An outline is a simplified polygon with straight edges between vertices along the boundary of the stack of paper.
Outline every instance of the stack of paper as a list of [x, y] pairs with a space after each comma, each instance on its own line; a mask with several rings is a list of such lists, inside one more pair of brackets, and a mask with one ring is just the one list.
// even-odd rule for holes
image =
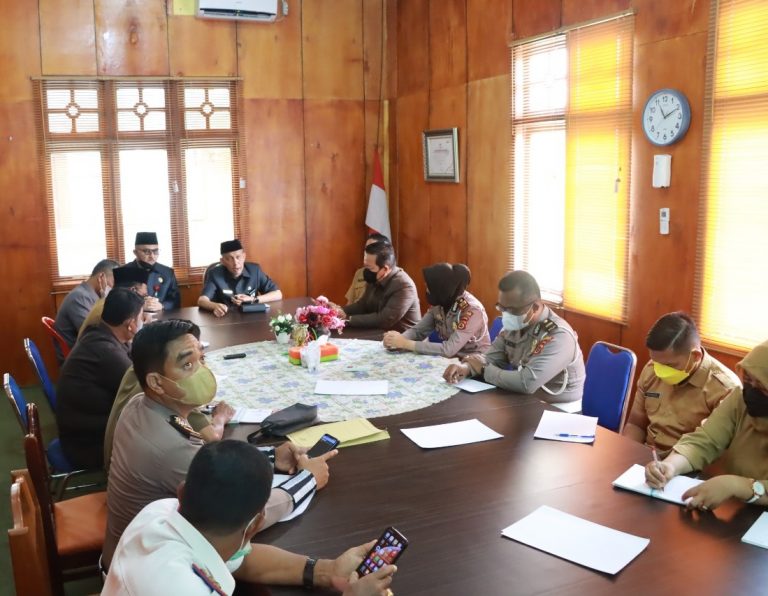
[[381, 430], [372, 425], [369, 421], [363, 418], [314, 426], [289, 434], [288, 438], [295, 444], [301, 447], [311, 448], [326, 432], [340, 440], [340, 448], [388, 439], [391, 435], [385, 430]]
[[486, 441], [504, 437], [480, 422], [476, 419], [466, 421], [407, 429], [400, 429], [406, 436], [419, 446], [423, 448], [436, 448], [460, 445]]
[[768, 512], [763, 512], [758, 519], [745, 534], [740, 541], [753, 545], [768, 549]]
[[650, 540], [615, 530], [583, 519], [546, 506], [541, 506], [536, 511], [501, 531], [503, 536], [570, 561], [605, 573], [616, 574], [646, 548]]
[[491, 389], [495, 389], [496, 387], [490, 384], [472, 379], [467, 378], [455, 384], [455, 387], [467, 392], [471, 393], [475, 393]]
[[543, 412], [542, 417], [533, 437], [537, 438], [568, 442], [587, 443], [594, 443], [598, 417], [594, 417], [558, 412], [547, 411]]
[[667, 483], [663, 489], [652, 489], [645, 481], [645, 468], [639, 464], [634, 464], [612, 483], [613, 486], [681, 505], [685, 505], [682, 495], [689, 489], [702, 483], [703, 480], [692, 478], [685, 476], [676, 476]]
[[357, 396], [364, 395], [388, 395], [388, 381], [384, 380], [367, 381], [363, 380], [339, 381], [321, 379], [317, 381], [314, 393], [326, 395], [353, 395]]
[[258, 409], [241, 407], [237, 407], [234, 415], [228, 424], [237, 424], [241, 423], [245, 424], [250, 423], [260, 423], [273, 412], [271, 409]]

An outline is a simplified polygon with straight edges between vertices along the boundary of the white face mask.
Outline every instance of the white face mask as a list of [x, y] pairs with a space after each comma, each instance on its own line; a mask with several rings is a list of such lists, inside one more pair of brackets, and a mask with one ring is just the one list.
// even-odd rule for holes
[[524, 328], [527, 324], [526, 319], [530, 310], [521, 315], [516, 315], [506, 312], [502, 312], [502, 325], [504, 330], [509, 331], [518, 331]]
[[258, 517], [258, 515], [246, 525], [245, 529], [244, 529], [240, 547], [225, 563], [230, 573], [234, 573], [242, 564], [245, 558], [252, 550], [252, 545], [251, 541], [245, 542], [245, 536], [248, 530]]

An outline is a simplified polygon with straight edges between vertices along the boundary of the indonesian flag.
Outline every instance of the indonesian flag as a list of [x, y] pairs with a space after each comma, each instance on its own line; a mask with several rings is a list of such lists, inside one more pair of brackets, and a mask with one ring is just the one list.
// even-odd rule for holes
[[378, 151], [374, 151], [372, 186], [370, 191], [369, 200], [365, 223], [372, 231], [380, 233], [392, 240], [387, 201], [384, 185], [382, 169], [379, 156]]

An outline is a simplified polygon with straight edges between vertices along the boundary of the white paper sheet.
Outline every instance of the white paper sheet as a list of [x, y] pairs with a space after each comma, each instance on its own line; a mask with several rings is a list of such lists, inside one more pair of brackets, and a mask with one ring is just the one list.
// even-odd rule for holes
[[361, 380], [341, 381], [327, 380], [321, 379], [317, 381], [314, 393], [326, 395], [386, 395], [388, 392], [388, 381], [384, 380], [377, 380], [371, 381]]
[[616, 574], [646, 548], [651, 540], [622, 532], [594, 523], [547, 506], [542, 506], [526, 517], [502, 530], [501, 535], [562, 558], [605, 573]]
[[258, 409], [241, 407], [237, 407], [234, 415], [228, 424], [249, 423], [260, 423], [273, 412], [271, 409]]
[[741, 540], [742, 542], [768, 549], [768, 512], [763, 512], [757, 520], [744, 535]]
[[704, 480], [692, 478], [685, 476], [676, 476], [666, 484], [663, 490], [657, 489], [653, 489], [645, 483], [645, 469], [643, 465], [635, 464], [625, 472], [612, 483], [613, 486], [681, 505], [686, 505], [682, 498], [683, 493], [689, 489], [702, 483]]
[[466, 421], [430, 426], [405, 429], [401, 429], [402, 433], [422, 448], [436, 448], [468, 444], [502, 438], [502, 435], [494, 431], [476, 419]]
[[[317, 491], [313, 491], [298, 507], [279, 520], [279, 522], [284, 522], [289, 521], [303, 514], [313, 499]], [[274, 473], [273, 476], [272, 487], [275, 487], [289, 479], [291, 476], [287, 474]]]
[[491, 389], [497, 388], [493, 385], [472, 379], [464, 379], [454, 385], [461, 390], [471, 393], [474, 393]]
[[585, 443], [594, 443], [598, 418], [574, 414], [559, 412], [554, 412], [546, 410], [543, 414], [539, 424], [534, 434], [535, 438], [545, 439], [568, 442]]
[[575, 401], [569, 402], [560, 403], [556, 403], [542, 402], [555, 407], [564, 412], [571, 413], [580, 413], [582, 410], [582, 400], [580, 399]]

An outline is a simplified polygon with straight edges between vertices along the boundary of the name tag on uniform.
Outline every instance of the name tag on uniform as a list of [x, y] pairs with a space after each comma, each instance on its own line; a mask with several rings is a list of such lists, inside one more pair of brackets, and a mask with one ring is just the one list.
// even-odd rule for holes
[[644, 395], [645, 397], [650, 398], [660, 398], [660, 393], [656, 392], [645, 392]]

